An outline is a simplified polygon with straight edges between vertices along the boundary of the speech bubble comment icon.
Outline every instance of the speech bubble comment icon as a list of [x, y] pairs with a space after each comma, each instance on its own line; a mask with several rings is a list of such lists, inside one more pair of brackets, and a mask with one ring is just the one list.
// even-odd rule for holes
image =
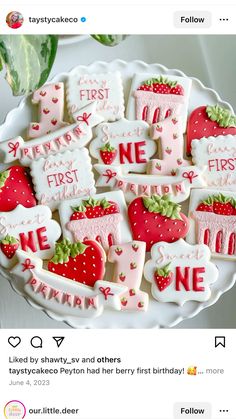
[[38, 336], [33, 336], [35, 337], [32, 337], [30, 342], [32, 347], [37, 348], [41, 348], [43, 347], [43, 343], [42, 338]]
[[24, 404], [20, 401], [16, 400], [12, 400], [7, 403], [4, 408], [4, 416], [6, 419], [10, 419], [14, 418], [15, 419], [21, 419], [25, 418], [26, 414], [26, 408]]

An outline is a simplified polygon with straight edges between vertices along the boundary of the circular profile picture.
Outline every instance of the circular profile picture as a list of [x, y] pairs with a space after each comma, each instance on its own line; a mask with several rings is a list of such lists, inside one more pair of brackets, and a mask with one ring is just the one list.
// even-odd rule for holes
[[21, 419], [25, 418], [26, 413], [26, 409], [23, 403], [17, 400], [12, 400], [5, 405], [4, 411], [4, 415], [6, 419]]
[[13, 11], [9, 13], [8, 14], [6, 18], [6, 22], [9, 27], [13, 29], [17, 29], [21, 27], [23, 24], [24, 20], [23, 16], [20, 12], [14, 11]]

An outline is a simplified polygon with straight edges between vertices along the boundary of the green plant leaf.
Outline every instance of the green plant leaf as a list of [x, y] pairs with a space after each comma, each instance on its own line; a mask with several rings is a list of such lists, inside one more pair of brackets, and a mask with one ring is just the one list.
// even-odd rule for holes
[[27, 94], [41, 87], [47, 80], [51, 70], [57, 52], [58, 36], [54, 35], [0, 35], [0, 68], [4, 66], [6, 67], [6, 78], [15, 96]]
[[126, 39], [127, 35], [113, 35], [115, 34], [109, 35], [104, 35], [93, 34], [92, 37], [93, 38], [97, 41], [106, 46], [110, 46], [112, 47], [117, 45], [125, 39]]

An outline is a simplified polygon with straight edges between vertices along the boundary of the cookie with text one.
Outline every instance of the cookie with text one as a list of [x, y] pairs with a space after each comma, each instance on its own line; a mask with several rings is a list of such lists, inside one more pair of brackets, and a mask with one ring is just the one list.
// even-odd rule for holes
[[207, 186], [213, 188], [236, 191], [236, 135], [226, 135], [220, 136], [213, 136], [201, 138], [200, 140], [192, 140], [191, 146], [193, 161], [198, 167], [207, 166], [203, 176]]
[[64, 237], [74, 241], [82, 241], [86, 239], [93, 240], [97, 240], [104, 248], [106, 252], [111, 245], [123, 243], [131, 241], [131, 235], [128, 224], [127, 215], [127, 210], [124, 198], [121, 191], [117, 191], [94, 195], [91, 197], [74, 199], [74, 200], [62, 202], [59, 207], [59, 213]]
[[111, 246], [108, 255], [108, 260], [114, 264], [113, 281], [119, 284], [122, 284], [128, 287], [127, 291], [121, 296], [121, 300], [122, 310], [142, 311], [146, 311], [148, 307], [149, 298], [148, 294], [140, 290], [145, 259], [146, 243], [139, 241], [134, 241], [116, 246]]
[[99, 163], [106, 165], [117, 165], [121, 166], [124, 173], [133, 172], [145, 172], [148, 161], [156, 152], [156, 146], [155, 141], [151, 140], [149, 136], [149, 125], [143, 121], [129, 121], [124, 118], [112, 123], [101, 123], [96, 129], [96, 138], [90, 142], [90, 152], [93, 157], [97, 159]]
[[236, 193], [229, 191], [220, 191], [217, 189], [198, 189], [191, 193], [189, 208], [190, 229], [186, 239], [190, 243], [204, 244], [208, 246], [214, 257], [229, 259], [236, 259]]
[[190, 245], [182, 239], [173, 243], [160, 242], [154, 245], [151, 250], [151, 259], [145, 264], [144, 271], [144, 276], [152, 285], [151, 291], [154, 298], [159, 302], [172, 302], [182, 306], [188, 301], [196, 301], [203, 302], [209, 300], [211, 296], [211, 285], [217, 281], [218, 277], [218, 269], [210, 260], [211, 254], [209, 248], [205, 245]]
[[68, 78], [66, 91], [68, 111], [71, 115], [87, 105], [95, 101], [97, 102], [96, 110], [99, 115], [102, 115], [105, 121], [115, 121], [123, 117], [124, 117], [124, 98], [122, 82], [120, 73], [116, 71], [111, 73], [84, 73], [83, 70], [75, 69]]
[[175, 117], [181, 115], [182, 117], [182, 132], [186, 132], [188, 105], [192, 81], [188, 78], [171, 75], [166, 76], [164, 75], [148, 73], [143, 73], [135, 75], [132, 81], [126, 114], [128, 119], [132, 120], [136, 119], [145, 121], [150, 124], [154, 124], [164, 120], [167, 116]]

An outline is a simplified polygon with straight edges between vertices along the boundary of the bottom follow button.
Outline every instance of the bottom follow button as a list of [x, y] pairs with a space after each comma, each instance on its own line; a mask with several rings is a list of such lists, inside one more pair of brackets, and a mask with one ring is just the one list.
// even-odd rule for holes
[[180, 403], [175, 403], [174, 408], [174, 419], [192, 418], [196, 418], [211, 419], [211, 407], [210, 403], [204, 402], [178, 402]]

